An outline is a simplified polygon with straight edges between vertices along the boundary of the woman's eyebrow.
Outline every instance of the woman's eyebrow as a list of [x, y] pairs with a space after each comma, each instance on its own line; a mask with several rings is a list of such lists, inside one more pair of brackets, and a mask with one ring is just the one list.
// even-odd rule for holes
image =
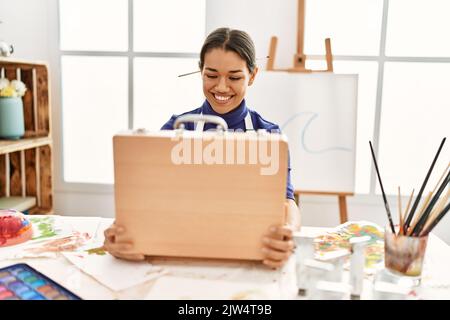
[[[207, 67], [205, 67], [205, 71], [206, 70], [213, 72], [217, 72], [219, 71], [213, 68]], [[240, 70], [232, 70], [227, 73], [236, 73], [243, 72], [243, 71], [239, 69]]]

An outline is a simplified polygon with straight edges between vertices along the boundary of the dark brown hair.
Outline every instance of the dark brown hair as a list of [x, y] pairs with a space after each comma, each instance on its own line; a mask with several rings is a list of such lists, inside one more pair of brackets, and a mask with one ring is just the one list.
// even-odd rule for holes
[[256, 67], [255, 47], [251, 37], [244, 31], [227, 28], [218, 28], [209, 34], [205, 40], [200, 53], [200, 59], [199, 64], [200, 70], [203, 70], [205, 54], [209, 51], [216, 48], [221, 48], [226, 51], [231, 51], [236, 53], [245, 61], [251, 74]]

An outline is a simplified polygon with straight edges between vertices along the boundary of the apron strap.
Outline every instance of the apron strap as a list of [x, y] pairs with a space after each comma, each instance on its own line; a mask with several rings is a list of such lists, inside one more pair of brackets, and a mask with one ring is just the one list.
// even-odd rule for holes
[[250, 131], [250, 130], [254, 131], [254, 129], [250, 113], [250, 111], [247, 111], [247, 114], [245, 118], [245, 129], [246, 131]]
[[204, 123], [205, 125], [204, 121], [199, 121], [198, 123], [194, 123], [194, 127], [195, 131], [202, 132], [203, 132], [204, 128]]
[[[248, 111], [246, 116], [245, 119], [245, 131], [249, 131], [253, 130], [254, 132], [254, 129], [250, 113], [250, 111]], [[194, 123], [194, 130], [196, 131], [203, 132], [205, 123], [203, 122], [205, 121], [201, 121], [197, 123]], [[202, 113], [199, 114], [202, 115]]]

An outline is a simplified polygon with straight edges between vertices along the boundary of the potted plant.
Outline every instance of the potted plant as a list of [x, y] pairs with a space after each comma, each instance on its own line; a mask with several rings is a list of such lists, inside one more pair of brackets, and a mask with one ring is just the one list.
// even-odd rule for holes
[[26, 91], [26, 86], [22, 81], [18, 80], [9, 81], [7, 78], [0, 78], [0, 138], [5, 139], [10, 139], [14, 140], [19, 139], [24, 135], [24, 119], [22, 98]]

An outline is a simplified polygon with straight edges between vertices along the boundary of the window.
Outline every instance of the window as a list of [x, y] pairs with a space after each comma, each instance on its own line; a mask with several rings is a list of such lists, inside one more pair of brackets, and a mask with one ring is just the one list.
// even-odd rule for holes
[[[401, 185], [404, 195], [410, 194], [412, 188], [419, 188], [433, 159], [442, 138], [449, 135], [450, 101], [448, 86], [450, 82], [450, 45], [447, 40], [450, 23], [446, 14], [450, 11], [450, 2], [446, 0], [316, 0], [307, 2], [305, 21], [305, 53], [308, 57], [306, 66], [316, 69], [326, 69], [323, 55], [325, 38], [331, 37], [335, 73], [359, 73], [356, 171], [355, 192], [361, 194], [380, 194], [381, 192], [373, 167], [368, 141], [373, 140], [385, 190], [388, 194], [397, 194], [397, 186]], [[442, 173], [450, 156], [448, 143], [440, 156], [426, 189], [431, 191]]]
[[199, 76], [177, 78], [179, 74], [195, 71], [198, 67], [198, 54], [205, 35], [205, 0], [162, 0], [158, 1], [138, 0], [59, 0], [60, 44], [62, 94], [63, 178], [65, 182], [78, 183], [113, 184], [113, 167], [112, 136], [121, 130], [141, 128], [158, 129], [173, 115], [190, 108], [194, 109], [201, 105], [203, 98]]
[[[205, 0], [59, 0], [60, 28], [60, 49], [62, 71], [63, 153], [64, 181], [72, 183], [112, 183], [113, 171], [111, 138], [116, 131], [145, 127], [156, 130], [174, 114], [198, 107], [203, 100], [200, 75], [180, 78], [176, 75], [197, 70], [198, 52], [205, 35]], [[407, 195], [413, 186], [418, 188], [422, 182], [442, 137], [450, 133], [445, 121], [450, 118], [450, 96], [447, 89], [450, 78], [450, 43], [447, 39], [450, 22], [446, 15], [450, 10], [450, 0], [312, 0], [306, 1], [305, 34], [305, 52], [308, 56], [307, 67], [324, 69], [324, 38], [331, 37], [335, 71], [339, 73], [359, 73], [359, 79], [356, 170], [355, 192], [359, 194], [380, 194], [379, 188], [372, 162], [368, 141], [373, 141], [386, 191], [394, 195], [399, 184]], [[449, 140], [427, 186], [431, 190], [444, 167], [443, 159], [450, 159]], [[265, 1], [263, 10], [273, 10], [275, 3]], [[245, 8], [252, 8], [250, 1], [241, 4]], [[253, 32], [256, 40], [263, 35]]]

